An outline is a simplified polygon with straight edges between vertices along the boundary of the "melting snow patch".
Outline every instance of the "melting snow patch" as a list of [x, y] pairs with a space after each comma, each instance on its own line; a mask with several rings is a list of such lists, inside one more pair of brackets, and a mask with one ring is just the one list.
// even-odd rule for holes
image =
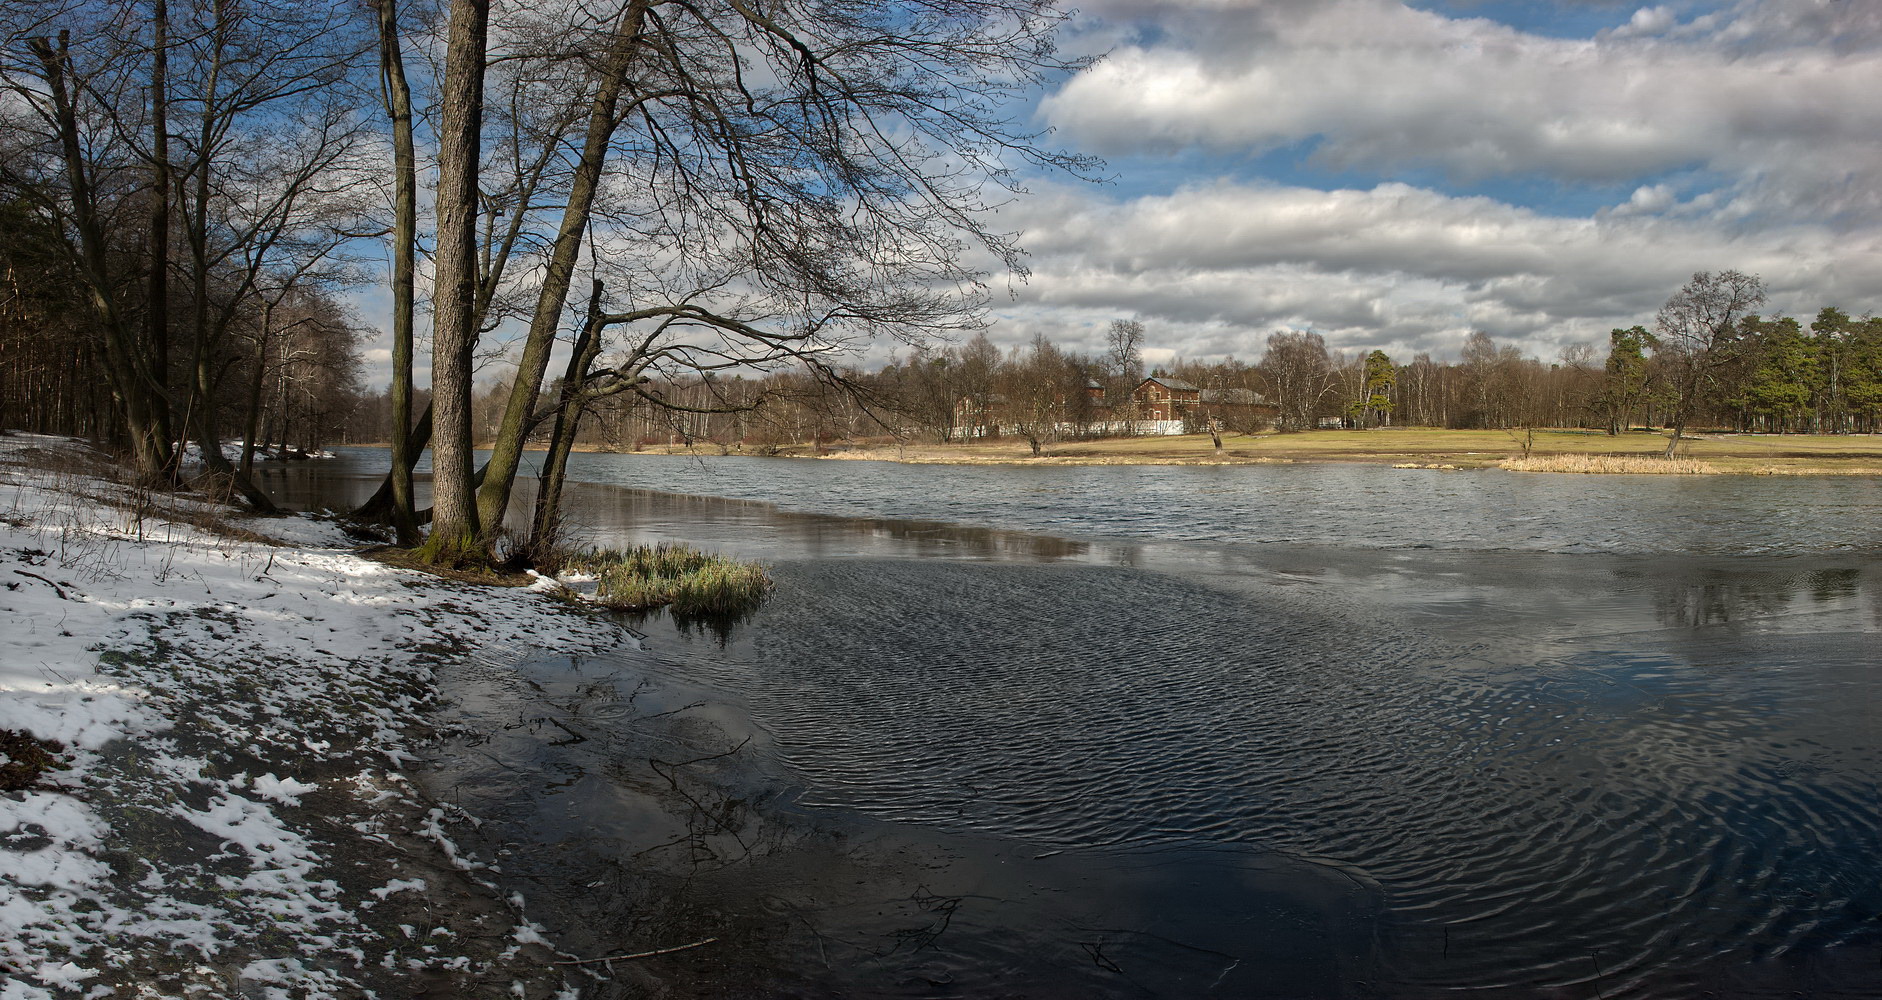
[[[400, 994], [402, 969], [462, 972], [461, 986], [489, 975], [504, 944], [473, 926], [493, 914], [514, 926], [522, 914], [493, 895], [462, 905], [466, 925], [456, 930], [444, 883], [419, 874], [482, 867], [457, 849], [447, 825], [470, 818], [429, 807], [394, 766], [413, 758], [409, 735], [423, 719], [443, 650], [550, 644], [598, 651], [617, 637], [538, 593], [465, 587], [388, 568], [342, 550], [350, 543], [333, 523], [306, 518], [246, 518], [206, 500], [145, 494], [96, 475], [96, 459], [73, 442], [33, 435], [0, 436], [0, 591], [0, 727], [65, 744], [68, 770], [44, 772], [35, 786], [0, 797], [0, 1000], [46, 1000], [93, 996], [227, 996], [239, 979], [241, 995], [305, 999]], [[194, 526], [207, 516], [286, 543], [239, 540]], [[420, 956], [409, 939], [413, 917], [447, 924]], [[558, 971], [539, 965], [528, 979], [535, 997], [567, 986]], [[191, 525], [164, 520], [162, 510], [178, 511]]]

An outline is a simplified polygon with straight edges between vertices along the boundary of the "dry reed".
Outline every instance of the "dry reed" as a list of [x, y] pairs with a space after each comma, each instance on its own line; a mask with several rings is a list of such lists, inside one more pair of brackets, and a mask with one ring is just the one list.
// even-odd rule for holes
[[1514, 471], [1592, 474], [1658, 474], [1695, 475], [1718, 474], [1725, 471], [1716, 466], [1696, 459], [1633, 455], [1598, 455], [1563, 454], [1559, 455], [1541, 455], [1524, 458], [1513, 457], [1500, 463], [1501, 468]]

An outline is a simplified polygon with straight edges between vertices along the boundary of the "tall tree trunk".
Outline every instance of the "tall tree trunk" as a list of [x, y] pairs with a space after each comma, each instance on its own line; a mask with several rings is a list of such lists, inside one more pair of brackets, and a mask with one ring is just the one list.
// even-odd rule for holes
[[539, 554], [554, 543], [560, 524], [559, 512], [567, 462], [586, 403], [583, 381], [600, 348], [602, 281], [594, 280], [586, 318], [569, 361], [563, 380], [548, 450], [541, 469], [530, 538], [531, 548]]
[[192, 270], [191, 330], [192, 352], [191, 404], [186, 407], [191, 432], [198, 444], [202, 461], [212, 478], [233, 488], [258, 512], [275, 513], [278, 507], [223, 455], [218, 424], [218, 376], [215, 359], [222, 329], [210, 320], [209, 222], [213, 161], [211, 155], [220, 108], [218, 101], [224, 46], [232, 19], [231, 0], [214, 0], [215, 38], [208, 70], [206, 96], [202, 103], [198, 152], [195, 173], [193, 216], [187, 220]]
[[564, 308], [600, 178], [612, 138], [619, 123], [618, 107], [638, 41], [645, 10], [643, 3], [634, 3], [623, 13], [601, 68], [595, 96], [591, 101], [582, 154], [577, 163], [569, 195], [536, 304], [522, 354], [478, 498], [479, 515], [486, 531], [493, 532], [502, 524], [543, 379]]
[[255, 368], [251, 381], [246, 410], [242, 452], [239, 469], [243, 476], [252, 476], [253, 458], [257, 446], [263, 390], [266, 377], [266, 361], [275, 303], [264, 301], [261, 328], [256, 347]]
[[[150, 230], [150, 268], [147, 313], [147, 335], [152, 361], [153, 376], [167, 387], [169, 375], [169, 309], [168, 300], [171, 179], [167, 94], [168, 30], [167, 0], [155, 0], [153, 11], [153, 56], [150, 95], [152, 122], [152, 198]], [[158, 415], [160, 434], [167, 440], [173, 438], [169, 403], [163, 399]]]
[[435, 265], [433, 387], [433, 526], [426, 544], [426, 557], [435, 562], [454, 562], [481, 549], [478, 513], [472, 483], [471, 412], [471, 362], [477, 334], [474, 312], [477, 287], [476, 228], [479, 204], [479, 166], [483, 92], [489, 11], [488, 0], [452, 0], [441, 111], [438, 128], [439, 172]]
[[390, 386], [391, 422], [390, 518], [398, 545], [409, 547], [418, 543], [412, 473], [420, 446], [414, 450], [411, 431], [411, 401], [413, 385], [413, 333], [416, 256], [416, 164], [411, 101], [399, 37], [397, 0], [379, 0], [380, 52], [384, 102], [393, 126], [395, 183], [395, 206], [392, 273], [393, 311], [392, 373]]

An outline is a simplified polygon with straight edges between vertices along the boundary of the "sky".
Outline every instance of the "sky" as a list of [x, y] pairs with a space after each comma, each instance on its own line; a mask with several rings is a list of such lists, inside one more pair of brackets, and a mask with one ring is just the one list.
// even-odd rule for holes
[[1772, 295], [1766, 311], [1808, 317], [1830, 304], [1857, 315], [1882, 308], [1882, 3], [1875, 0], [1758, 0], [1670, 3], [1341, 0], [1084, 0], [1061, 43], [1067, 53], [1104, 53], [1091, 67], [1047, 87], [1027, 113], [1063, 147], [1105, 157], [1104, 183], [1038, 175], [998, 221], [1021, 232], [1033, 274], [1024, 284], [997, 286], [991, 339], [1006, 347], [1043, 332], [1065, 348], [1097, 352], [1113, 318], [1144, 322], [1148, 360], [1258, 358], [1270, 332], [1317, 331], [1333, 349], [1453, 358], [1474, 329], [1549, 362], [1578, 342], [1604, 348], [1611, 328], [1651, 323], [1656, 309], [1697, 271], [1735, 269], [1761, 276]]
[[[1061, 35], [1062, 54], [1100, 57], [1083, 71], [1050, 82], [1013, 115], [1051, 133], [1044, 143], [1105, 158], [1099, 181], [1035, 173], [991, 225], [1021, 234], [1031, 274], [1021, 283], [994, 274], [990, 339], [1007, 349], [1043, 333], [1064, 349], [1099, 354], [1113, 319], [1143, 321], [1147, 361], [1258, 359], [1273, 331], [1316, 331], [1337, 351], [1454, 359], [1473, 330], [1550, 363], [1578, 343], [1604, 354], [1610, 329], [1651, 324], [1658, 307], [1697, 271], [1740, 270], [1760, 276], [1771, 293], [1766, 312], [1810, 318], [1827, 305], [1858, 315], [1882, 311], [1882, 0], [1684, 0], [1652, 6], [1591, 0], [1083, 0]], [[366, 344], [367, 381], [382, 387], [390, 370], [386, 290], [366, 287], [354, 296], [362, 318], [381, 331]], [[869, 368], [907, 351], [880, 342], [859, 356]]]

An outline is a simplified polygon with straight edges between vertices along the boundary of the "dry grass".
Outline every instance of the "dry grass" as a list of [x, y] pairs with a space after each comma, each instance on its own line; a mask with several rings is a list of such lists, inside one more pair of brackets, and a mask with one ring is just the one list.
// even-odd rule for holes
[[[1057, 443], [1047, 447], [1044, 457], [1033, 458], [1026, 443], [1015, 439], [946, 444], [902, 444], [882, 439], [827, 446], [819, 452], [806, 445], [785, 451], [794, 457], [896, 461], [913, 464], [1111, 465], [1116, 464], [1200, 465], [1317, 462], [1356, 462], [1434, 468], [1449, 466], [1461, 469], [1496, 468], [1521, 450], [1520, 432], [1396, 427], [1367, 430], [1323, 430], [1282, 434], [1224, 435], [1224, 451], [1217, 453], [1208, 435], [1122, 438]], [[1678, 457], [1714, 467], [1709, 471], [1735, 474], [1882, 475], [1882, 435], [1778, 435], [1704, 434], [1683, 439]], [[1537, 429], [1531, 440], [1530, 457], [1578, 456], [1658, 462], [1668, 438], [1658, 431], [1631, 431], [1614, 437], [1595, 430]]]
[[1721, 474], [1725, 470], [1713, 464], [1693, 459], [1653, 457], [1636, 455], [1574, 455], [1533, 455], [1527, 458], [1511, 458], [1501, 463], [1501, 468], [1513, 471], [1594, 474], [1655, 474], [1698, 475]]
[[656, 546], [642, 546], [626, 550], [597, 550], [570, 557], [565, 564], [568, 568], [596, 575], [598, 602], [620, 610], [643, 610], [668, 605], [676, 614], [687, 616], [739, 615], [755, 609], [771, 591], [772, 583], [762, 567], [753, 563], [741, 562], [679, 544], [663, 543]]

